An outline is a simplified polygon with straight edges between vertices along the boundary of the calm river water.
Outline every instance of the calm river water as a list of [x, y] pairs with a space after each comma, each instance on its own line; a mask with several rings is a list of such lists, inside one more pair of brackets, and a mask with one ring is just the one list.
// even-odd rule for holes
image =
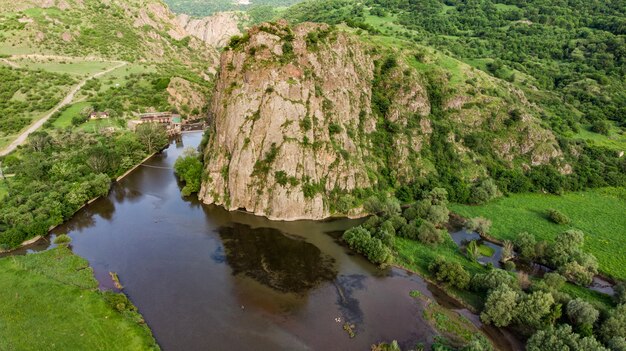
[[[408, 295], [411, 290], [418, 290], [450, 308], [461, 309], [436, 288], [427, 284], [420, 278], [400, 270], [380, 270], [358, 256], [352, 255], [336, 241], [335, 233], [356, 224], [352, 220], [275, 222], [245, 213], [229, 212], [217, 207], [202, 205], [197, 199], [181, 197], [180, 188], [171, 168], [174, 162], [186, 147], [197, 147], [202, 133], [190, 133], [116, 184], [108, 197], [99, 199], [76, 214], [72, 220], [56, 229], [54, 233], [67, 233], [73, 238], [72, 250], [89, 261], [102, 285], [109, 286], [108, 272], [118, 273], [125, 292], [140, 310], [163, 350], [369, 350], [372, 343], [397, 340], [406, 348], [418, 342], [431, 343], [434, 331], [422, 318], [423, 305]], [[345, 321], [356, 325], [356, 337], [351, 340], [342, 328]], [[507, 340], [496, 335], [496, 340], [502, 349], [513, 349]], [[41, 243], [37, 249], [46, 248]]]

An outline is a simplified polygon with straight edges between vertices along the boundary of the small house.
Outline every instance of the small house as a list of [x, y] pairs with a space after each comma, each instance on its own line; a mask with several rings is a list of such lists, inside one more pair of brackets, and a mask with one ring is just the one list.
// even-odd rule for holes
[[107, 112], [92, 112], [91, 114], [90, 112], [89, 118], [90, 120], [107, 119], [110, 117], [109, 113]]

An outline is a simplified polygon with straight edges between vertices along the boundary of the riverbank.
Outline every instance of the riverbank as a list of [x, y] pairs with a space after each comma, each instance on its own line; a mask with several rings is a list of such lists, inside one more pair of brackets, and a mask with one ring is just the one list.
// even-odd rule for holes
[[[110, 183], [109, 188], [106, 194], [96, 196], [92, 198], [85, 203], [75, 211], [72, 216], [102, 197], [107, 196], [113, 187], [115, 183], [122, 181], [125, 178], [148, 160], [164, 150], [168, 146], [164, 146], [162, 149], [147, 156], [134, 166], [130, 169], [125, 172]], [[18, 246], [14, 248], [8, 250], [4, 250], [0, 249], [0, 254], [5, 254], [10, 253], [14, 251], [26, 248], [29, 246], [36, 244], [41, 240], [47, 238], [53, 230], [64, 224], [67, 221], [65, 221], [56, 225], [49, 227], [46, 235], [38, 235], [23, 242]]]
[[0, 306], [0, 350], [160, 350], [143, 318], [125, 295], [98, 291], [98, 284], [87, 261], [75, 255], [67, 247], [58, 247], [44, 252], [30, 255], [9, 257], [0, 259], [0, 298], [3, 302]]

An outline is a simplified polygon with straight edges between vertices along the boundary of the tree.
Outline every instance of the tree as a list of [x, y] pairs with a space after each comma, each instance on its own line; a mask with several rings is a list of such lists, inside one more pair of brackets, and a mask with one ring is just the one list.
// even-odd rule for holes
[[438, 245], [444, 241], [444, 236], [442, 232], [438, 229], [431, 223], [425, 220], [418, 229], [417, 232], [417, 236], [419, 241], [428, 245]]
[[488, 291], [496, 288], [502, 285], [506, 285], [513, 289], [518, 290], [519, 286], [514, 276], [504, 270], [495, 268], [486, 273], [479, 273], [474, 276], [471, 281], [473, 289], [477, 290]]
[[615, 337], [626, 338], [626, 304], [618, 305], [616, 309], [612, 311], [611, 315], [602, 325], [600, 329], [600, 334], [605, 341], [607, 342]]
[[567, 263], [559, 268], [559, 273], [565, 277], [568, 280], [578, 285], [584, 286], [588, 286], [593, 281], [593, 277], [595, 274], [593, 271], [575, 261]]
[[437, 257], [429, 266], [429, 270], [434, 276], [436, 280], [447, 283], [460, 289], [465, 289], [468, 285], [470, 281], [470, 275], [459, 263], [446, 261], [443, 257]]
[[517, 307], [516, 316], [519, 324], [533, 327], [537, 329], [546, 323], [547, 318], [550, 314], [555, 301], [551, 293], [540, 291], [536, 291], [529, 294], [524, 295]]
[[557, 236], [549, 251], [549, 259], [552, 264], [559, 267], [573, 260], [574, 256], [580, 249], [584, 242], [584, 233], [578, 230], [567, 230]]
[[515, 247], [517, 248], [519, 256], [523, 259], [528, 261], [532, 261], [536, 256], [536, 241], [535, 236], [527, 232], [523, 232], [518, 234], [515, 240]]
[[449, 211], [446, 205], [434, 204], [429, 207], [428, 213], [425, 219], [430, 222], [438, 226], [447, 223], [449, 219]]
[[517, 307], [518, 293], [505, 284], [503, 284], [498, 287], [490, 291], [487, 297], [483, 311], [480, 316], [481, 321], [487, 324], [492, 324], [498, 327], [504, 327], [509, 325], [513, 321], [516, 316]]
[[568, 350], [573, 351], [577, 350], [594, 351], [609, 351], [604, 347], [593, 337], [588, 337], [582, 338], [577, 334], [572, 331], [572, 326], [565, 324], [556, 328], [552, 327], [536, 332], [528, 341], [526, 347], [526, 351], [563, 351]]
[[174, 165], [175, 172], [181, 180], [185, 182], [185, 185], [181, 191], [184, 196], [188, 196], [199, 191], [201, 186], [201, 181], [203, 169], [202, 163], [197, 152], [192, 149], [188, 149], [183, 156], [177, 159]]
[[164, 127], [158, 124], [154, 123], [144, 123], [137, 126], [136, 133], [139, 140], [144, 146], [147, 149], [148, 153], [153, 153], [157, 151], [166, 145], [168, 141], [167, 133]]
[[593, 325], [596, 321], [600, 313], [589, 303], [580, 298], [575, 299], [570, 301], [567, 305], [567, 314], [571, 322], [577, 325]]

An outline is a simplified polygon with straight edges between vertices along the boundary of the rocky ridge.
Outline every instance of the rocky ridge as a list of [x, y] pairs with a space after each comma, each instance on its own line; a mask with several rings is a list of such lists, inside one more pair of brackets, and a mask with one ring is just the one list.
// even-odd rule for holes
[[481, 162], [482, 156], [465, 146], [464, 137], [490, 127], [496, 136], [489, 146], [501, 153], [500, 158], [512, 166], [525, 164], [529, 167], [547, 162], [562, 155], [552, 133], [542, 127], [521, 93], [463, 65], [461, 73], [451, 73], [441, 68], [436, 55], [430, 54], [417, 66], [398, 52], [386, 53], [354, 36], [323, 24], [304, 23], [292, 28], [284, 22], [255, 26], [244, 36], [234, 40], [221, 56], [220, 69], [211, 108], [213, 127], [205, 155], [205, 173], [199, 197], [205, 202], [225, 206], [228, 210], [242, 209], [274, 219], [287, 220], [325, 218], [336, 214], [361, 215], [360, 201], [369, 194], [415, 181], [438, 172], [432, 156], [431, 142], [443, 139], [452, 148], [464, 170], [464, 176], [470, 181], [485, 175], [486, 171]]

